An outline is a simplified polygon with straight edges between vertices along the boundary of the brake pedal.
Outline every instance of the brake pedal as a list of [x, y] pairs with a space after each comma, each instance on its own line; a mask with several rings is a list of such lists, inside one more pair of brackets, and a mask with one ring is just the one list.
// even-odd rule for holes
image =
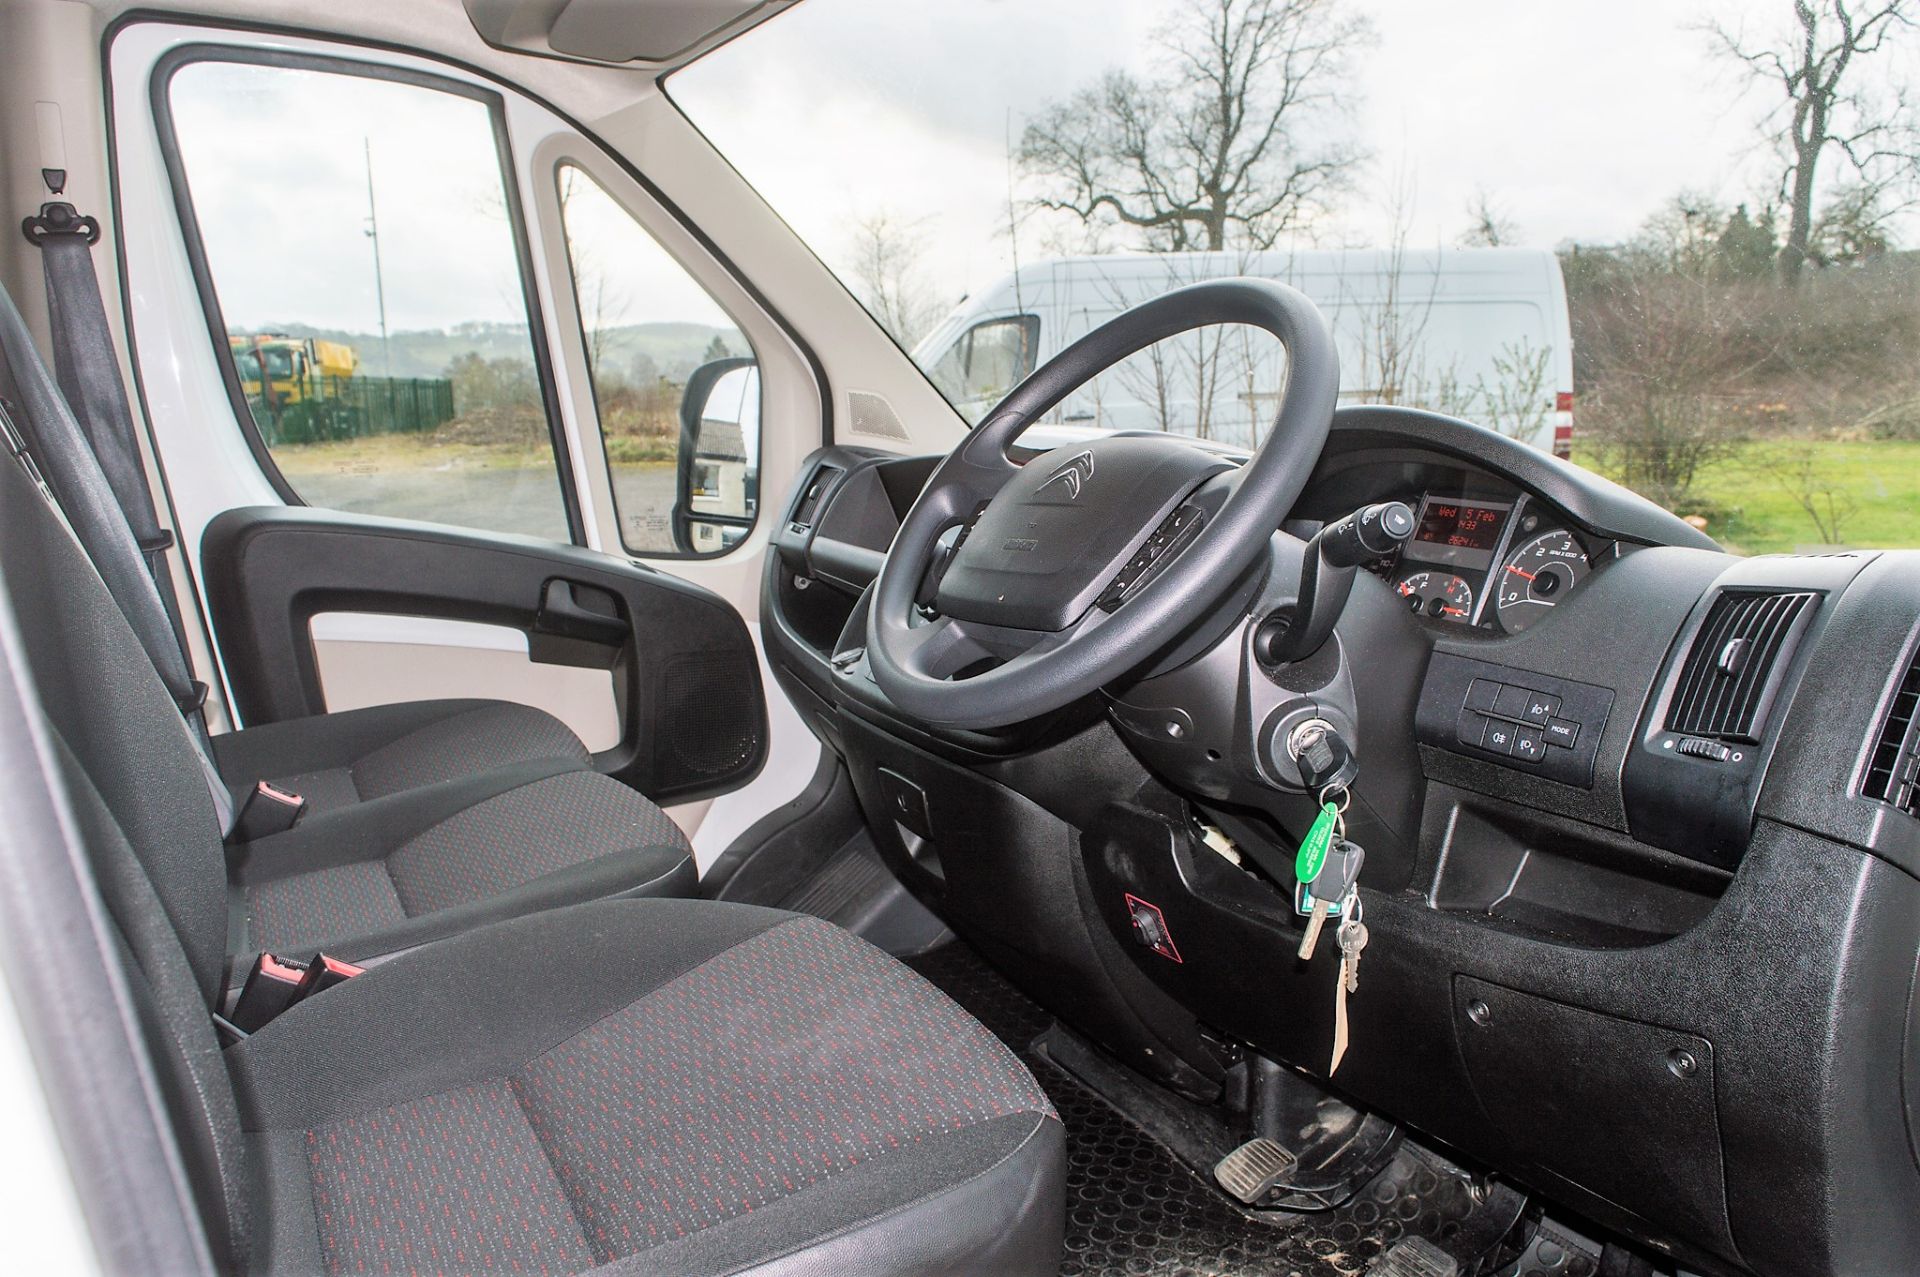
[[1381, 1255], [1366, 1269], [1367, 1277], [1459, 1277], [1461, 1266], [1457, 1259], [1427, 1239], [1415, 1236], [1402, 1238]]
[[1222, 1188], [1246, 1206], [1253, 1206], [1267, 1196], [1293, 1168], [1296, 1162], [1295, 1155], [1273, 1140], [1262, 1137], [1248, 1141], [1226, 1155], [1214, 1166], [1213, 1175]]

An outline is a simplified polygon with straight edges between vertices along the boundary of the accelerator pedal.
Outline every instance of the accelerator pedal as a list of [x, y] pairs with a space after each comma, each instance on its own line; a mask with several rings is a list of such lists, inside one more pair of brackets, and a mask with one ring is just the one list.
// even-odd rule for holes
[[1367, 1277], [1459, 1277], [1461, 1266], [1456, 1258], [1421, 1236], [1402, 1237], [1366, 1269]]
[[1295, 1155], [1273, 1140], [1262, 1137], [1248, 1141], [1230, 1152], [1214, 1166], [1213, 1176], [1223, 1189], [1246, 1206], [1254, 1206], [1265, 1198], [1288, 1174], [1296, 1164]]

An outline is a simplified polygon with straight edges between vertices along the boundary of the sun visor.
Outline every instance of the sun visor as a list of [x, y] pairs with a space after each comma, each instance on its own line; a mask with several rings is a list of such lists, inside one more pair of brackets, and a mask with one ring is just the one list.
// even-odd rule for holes
[[463, 0], [469, 17], [480, 36], [495, 47], [545, 56], [614, 65], [638, 64], [671, 69], [787, 7], [796, 0]]

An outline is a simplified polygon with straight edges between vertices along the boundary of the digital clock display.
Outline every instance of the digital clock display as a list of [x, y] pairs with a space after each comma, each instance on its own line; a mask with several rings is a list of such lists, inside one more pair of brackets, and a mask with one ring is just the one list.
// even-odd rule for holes
[[1491, 552], [1496, 546], [1508, 510], [1501, 507], [1429, 500], [1423, 511], [1414, 539], [1431, 544]]
[[1429, 495], [1422, 501], [1415, 534], [1405, 553], [1407, 559], [1484, 571], [1491, 566], [1493, 554], [1500, 544], [1512, 507], [1509, 503], [1475, 502]]

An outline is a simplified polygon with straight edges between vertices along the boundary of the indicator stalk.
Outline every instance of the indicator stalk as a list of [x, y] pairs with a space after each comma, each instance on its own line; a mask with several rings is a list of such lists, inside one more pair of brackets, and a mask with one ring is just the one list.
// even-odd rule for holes
[[1369, 505], [1322, 528], [1306, 546], [1295, 604], [1290, 610], [1270, 615], [1255, 632], [1255, 654], [1264, 664], [1275, 665], [1299, 661], [1317, 652], [1330, 636], [1348, 598], [1356, 570], [1364, 564], [1397, 551], [1415, 532], [1417, 523], [1410, 507], [1398, 501]]

